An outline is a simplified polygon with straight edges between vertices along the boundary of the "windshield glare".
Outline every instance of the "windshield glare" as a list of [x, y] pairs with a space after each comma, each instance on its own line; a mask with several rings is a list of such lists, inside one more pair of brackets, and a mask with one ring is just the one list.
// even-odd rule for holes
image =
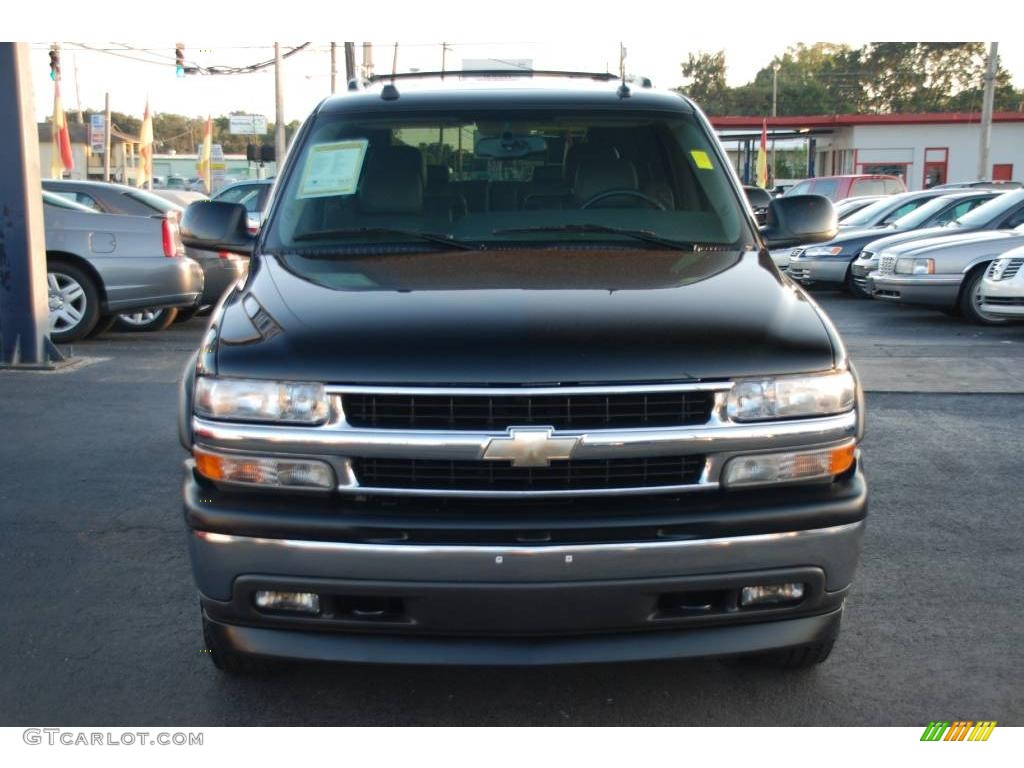
[[549, 244], [564, 242], [611, 242], [634, 248], [652, 247], [639, 240], [608, 232], [586, 231], [592, 225], [645, 231], [671, 241], [736, 246], [752, 239], [728, 171], [721, 167], [712, 139], [693, 116], [670, 114], [537, 113], [505, 109], [462, 116], [397, 115], [386, 117], [321, 114], [307, 135], [283, 188], [264, 245], [265, 250], [338, 249], [348, 253], [362, 245], [412, 243], [434, 249], [440, 246], [411, 236], [420, 231], [471, 243]]

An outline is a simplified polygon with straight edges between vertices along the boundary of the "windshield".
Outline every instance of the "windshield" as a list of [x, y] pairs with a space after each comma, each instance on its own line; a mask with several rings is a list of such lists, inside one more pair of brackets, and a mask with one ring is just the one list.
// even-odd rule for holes
[[1008, 211], [1024, 201], [1024, 190], [1002, 194], [956, 220], [951, 224], [968, 228], [985, 227]]
[[879, 222], [890, 212], [900, 207], [900, 201], [905, 199], [904, 196], [893, 196], [883, 198], [869, 205], [850, 216], [843, 219], [843, 224], [853, 227], [860, 226], [869, 226]]
[[381, 247], [398, 244], [436, 250], [447, 241], [483, 247], [596, 242], [639, 248], [695, 243], [734, 248], [751, 239], [736, 192], [709, 136], [695, 117], [671, 113], [539, 112], [507, 109], [478, 111], [469, 115], [397, 113], [389, 117], [321, 114], [310, 129], [280, 194], [263, 246], [268, 251], [335, 253], [380, 252]]
[[938, 215], [942, 214], [934, 224], [943, 224], [956, 218], [958, 212], [965, 213], [986, 201], [985, 197], [938, 197], [927, 202], [892, 224], [893, 229], [904, 231], [916, 229]]

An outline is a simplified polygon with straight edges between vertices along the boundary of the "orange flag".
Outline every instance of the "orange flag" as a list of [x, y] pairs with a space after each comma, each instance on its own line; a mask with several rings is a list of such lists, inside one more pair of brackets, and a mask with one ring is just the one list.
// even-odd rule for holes
[[51, 177], [57, 179], [62, 178], [64, 172], [74, 170], [74, 162], [67, 119], [62, 106], [59, 84], [59, 80], [54, 80], [54, 105], [52, 125]]

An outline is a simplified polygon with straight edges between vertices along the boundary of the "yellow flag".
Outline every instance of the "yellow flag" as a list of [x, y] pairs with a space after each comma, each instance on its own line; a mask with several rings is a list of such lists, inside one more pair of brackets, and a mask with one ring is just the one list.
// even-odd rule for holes
[[136, 181], [136, 186], [140, 188], [144, 186], [149, 182], [151, 188], [152, 175], [153, 133], [152, 120], [147, 99], [144, 116], [141, 128], [139, 142], [140, 146], [139, 153], [139, 163]]
[[763, 123], [762, 132], [756, 163], [757, 186], [763, 188], [767, 188], [768, 182], [768, 161], [766, 119]]
[[212, 143], [212, 119], [208, 117], [204, 132], [204, 136], [198, 164], [197, 164], [199, 175], [203, 180], [206, 194], [210, 194], [212, 190], [212, 169], [211, 165]]

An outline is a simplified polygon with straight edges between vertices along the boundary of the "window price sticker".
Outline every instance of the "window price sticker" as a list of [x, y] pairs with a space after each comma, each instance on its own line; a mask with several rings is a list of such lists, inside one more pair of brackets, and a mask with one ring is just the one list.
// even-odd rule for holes
[[307, 156], [297, 197], [306, 198], [355, 194], [368, 145], [368, 139], [356, 139], [320, 144], [312, 146]]

